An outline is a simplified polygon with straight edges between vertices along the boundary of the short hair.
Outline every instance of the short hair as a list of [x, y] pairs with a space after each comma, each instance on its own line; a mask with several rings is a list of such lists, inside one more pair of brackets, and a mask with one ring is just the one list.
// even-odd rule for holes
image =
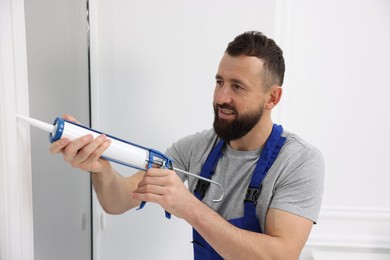
[[258, 58], [262, 60], [264, 64], [263, 83], [266, 90], [275, 85], [282, 86], [284, 78], [285, 66], [283, 55], [283, 52], [280, 47], [276, 44], [274, 40], [269, 38], [262, 33], [257, 31], [249, 31], [244, 33], [237, 36], [233, 41], [229, 43], [225, 52], [231, 56], [236, 57], [242, 55], [249, 56], [253, 56]]

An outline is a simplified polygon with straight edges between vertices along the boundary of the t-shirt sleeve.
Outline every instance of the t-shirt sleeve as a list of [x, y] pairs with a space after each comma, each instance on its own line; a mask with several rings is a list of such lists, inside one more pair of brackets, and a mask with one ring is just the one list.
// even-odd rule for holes
[[[172, 159], [174, 163], [173, 164], [175, 168], [178, 168], [187, 171], [189, 170], [190, 161], [191, 157], [192, 150], [191, 145], [194, 141], [194, 136], [188, 136], [181, 139], [174, 143], [166, 150], [165, 154]], [[187, 177], [188, 176], [179, 172], [176, 172], [184, 182], [185, 181]]]
[[[193, 173], [194, 174], [199, 174], [204, 161], [208, 154], [210, 150], [216, 142], [216, 136], [212, 130], [205, 130], [185, 137], [172, 144], [166, 151], [165, 154], [173, 159], [174, 163], [173, 164], [176, 168]], [[182, 179], [184, 181], [188, 180], [188, 176], [177, 171], [176, 172]]]
[[315, 223], [317, 222], [321, 205], [324, 188], [324, 173], [325, 169], [323, 156], [320, 151], [315, 148], [307, 149], [303, 152], [297, 153], [295, 157], [289, 159], [290, 166], [282, 176], [276, 185], [271, 203], [269, 208], [275, 208], [289, 212], [306, 218], [311, 220]]

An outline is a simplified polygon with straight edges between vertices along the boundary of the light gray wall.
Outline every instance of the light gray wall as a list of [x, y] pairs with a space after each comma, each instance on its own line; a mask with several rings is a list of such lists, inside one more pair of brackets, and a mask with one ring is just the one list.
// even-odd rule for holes
[[[81, 123], [89, 124], [89, 95], [86, 8], [86, 2], [74, 0], [35, 0], [25, 2], [27, 49], [30, 116], [51, 123], [56, 117], [66, 113], [76, 116]], [[35, 259], [43, 260], [60, 259], [91, 259], [91, 216], [90, 196], [91, 192], [89, 174], [75, 170], [63, 162], [62, 157], [50, 155], [48, 151], [49, 145], [48, 134], [31, 127], [32, 157], [33, 206], [34, 240]]]

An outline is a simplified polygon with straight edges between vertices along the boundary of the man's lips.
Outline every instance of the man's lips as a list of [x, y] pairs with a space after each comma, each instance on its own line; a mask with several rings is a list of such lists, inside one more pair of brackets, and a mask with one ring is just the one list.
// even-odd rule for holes
[[228, 108], [218, 107], [218, 114], [219, 118], [228, 119], [234, 117], [236, 113], [234, 110]]

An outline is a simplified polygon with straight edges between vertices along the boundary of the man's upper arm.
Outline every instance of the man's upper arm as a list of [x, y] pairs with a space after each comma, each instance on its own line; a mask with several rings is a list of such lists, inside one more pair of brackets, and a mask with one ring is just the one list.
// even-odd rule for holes
[[313, 221], [303, 217], [281, 210], [273, 208], [270, 208], [267, 214], [266, 221], [266, 228], [265, 233], [279, 240], [286, 255], [288, 255], [290, 259], [298, 259], [299, 256], [307, 240], [311, 230], [313, 223]]

